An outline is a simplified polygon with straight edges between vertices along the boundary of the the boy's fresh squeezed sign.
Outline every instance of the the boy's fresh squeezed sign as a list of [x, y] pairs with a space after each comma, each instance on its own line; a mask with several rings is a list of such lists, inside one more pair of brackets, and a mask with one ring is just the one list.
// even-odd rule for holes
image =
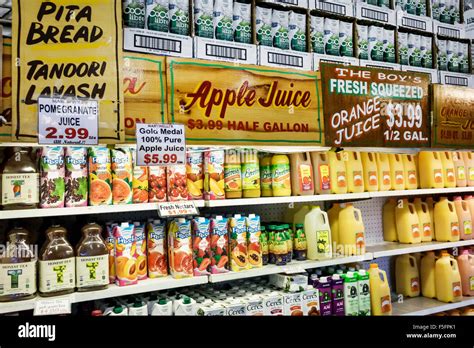
[[186, 128], [186, 139], [188, 144], [214, 144], [321, 145], [323, 141], [323, 129], [322, 106], [319, 90], [319, 72], [302, 72], [290, 70], [212, 62], [178, 58], [169, 58], [167, 62], [167, 74], [169, 117], [169, 122], [185, 124]]
[[60, 98], [70, 96], [81, 98], [98, 100], [100, 109], [99, 132], [100, 142], [118, 142], [124, 140], [123, 119], [123, 100], [121, 62], [121, 8], [119, 0], [96, 0], [87, 2], [76, 0], [47, 1], [43, 0], [13, 0], [13, 59], [15, 63], [13, 71], [13, 127], [12, 132], [15, 140], [34, 141], [37, 136], [37, 100], [39, 96]]
[[326, 145], [341, 146], [368, 146], [415, 147], [430, 146], [429, 114], [429, 78], [426, 74], [330, 64], [323, 63], [321, 67], [322, 85], [322, 91], [324, 106], [325, 130]]
[[474, 144], [474, 89], [462, 87], [441, 85], [433, 85], [433, 111], [432, 144], [433, 147], [463, 147], [472, 149]]

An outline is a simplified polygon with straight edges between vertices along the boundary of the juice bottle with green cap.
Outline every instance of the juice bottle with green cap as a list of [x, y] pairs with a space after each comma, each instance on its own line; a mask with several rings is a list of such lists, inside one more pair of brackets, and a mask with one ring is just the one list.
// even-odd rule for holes
[[290, 228], [289, 224], [283, 224], [281, 225], [285, 234], [285, 237], [287, 245], [287, 262], [289, 262], [292, 260], [293, 252], [293, 244], [292, 231]]
[[275, 257], [275, 264], [279, 266], [286, 265], [287, 261], [288, 247], [285, 233], [284, 229], [282, 225], [275, 226], [275, 231], [273, 245], [273, 249]]

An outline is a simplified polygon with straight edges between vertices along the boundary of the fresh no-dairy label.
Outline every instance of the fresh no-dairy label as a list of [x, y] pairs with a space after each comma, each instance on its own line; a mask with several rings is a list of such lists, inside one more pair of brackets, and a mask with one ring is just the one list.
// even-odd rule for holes
[[78, 287], [99, 286], [108, 284], [108, 256], [106, 253], [105, 255], [93, 256], [80, 257], [76, 257], [77, 288]]
[[44, 293], [49, 292], [73, 288], [75, 287], [75, 257], [65, 259], [44, 261], [39, 261], [39, 290]]
[[33, 294], [36, 292], [36, 261], [11, 264], [0, 264], [0, 295]]

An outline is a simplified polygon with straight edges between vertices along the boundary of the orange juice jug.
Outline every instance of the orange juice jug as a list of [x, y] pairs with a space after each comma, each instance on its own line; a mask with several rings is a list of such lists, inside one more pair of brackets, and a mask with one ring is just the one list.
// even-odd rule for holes
[[435, 270], [436, 257], [434, 251], [429, 251], [421, 258], [420, 277], [421, 290], [423, 296], [429, 298], [436, 298]]
[[389, 155], [384, 153], [376, 153], [377, 165], [378, 169], [379, 189], [381, 191], [386, 191], [391, 189], [391, 174], [390, 166]]
[[461, 254], [457, 259], [459, 269], [461, 278], [462, 286], [462, 292], [464, 296], [474, 296], [474, 255], [469, 254], [469, 250], [464, 250]]
[[455, 170], [456, 186], [459, 187], [464, 187], [467, 185], [466, 170], [466, 166], [464, 162], [463, 156], [461, 152], [456, 151], [452, 153], [452, 156]]
[[242, 181], [243, 197], [246, 198], [256, 198], [260, 197], [261, 193], [260, 188], [260, 172], [259, 168], [258, 151], [250, 149], [246, 149], [241, 152]]
[[342, 194], [347, 193], [348, 187], [347, 183], [346, 166], [344, 162], [343, 154], [340, 152], [328, 151], [329, 166], [330, 170], [329, 172], [330, 176], [330, 183], [331, 193]]
[[409, 203], [407, 199], [403, 199], [402, 202], [397, 203], [395, 210], [395, 215], [397, 231], [398, 239], [400, 243], [404, 243], [413, 244], [421, 242], [421, 236], [418, 216], [414, 204]]
[[401, 294], [408, 297], [415, 297], [419, 296], [420, 292], [420, 287], [419, 274], [416, 260], [414, 256], [407, 254], [401, 255], [396, 258], [395, 270], [396, 276], [396, 290], [397, 294]]
[[292, 192], [291, 187], [291, 173], [289, 159], [287, 155], [273, 155], [272, 160], [272, 184], [273, 196], [291, 196]]
[[427, 197], [425, 200], [426, 204], [427, 203], [430, 216], [432, 232], [432, 240], [436, 240], [436, 230], [434, 220], [434, 205], [435, 203], [433, 197]]
[[427, 203], [421, 201], [421, 198], [415, 198], [414, 203], [415, 207], [418, 217], [419, 221], [419, 225], [421, 232], [421, 242], [428, 242], [432, 241], [433, 237], [433, 228], [429, 211], [429, 208]]
[[309, 152], [302, 153], [294, 153], [290, 154], [290, 158], [291, 174], [292, 178], [291, 182], [292, 194], [297, 196], [304, 195], [314, 195], [314, 186], [313, 167], [311, 162], [311, 158]]
[[418, 174], [415, 156], [410, 154], [404, 154], [403, 153], [402, 158], [404, 169], [404, 174], [406, 182], [405, 183], [406, 189], [417, 189], [418, 187]]
[[421, 151], [418, 155], [419, 168], [420, 186], [422, 188], [444, 188], [444, 181], [443, 168], [440, 153], [432, 151]]
[[338, 246], [339, 242], [339, 212], [340, 212], [342, 208], [341, 204], [338, 203], [334, 203], [331, 208], [327, 211], [330, 225], [332, 243]]
[[264, 197], [271, 197], [273, 196], [272, 185], [271, 162], [272, 158], [271, 154], [264, 154], [262, 158], [261, 156], [260, 162], [260, 166], [261, 188], [261, 196]]
[[443, 174], [444, 186], [447, 188], [451, 188], [456, 187], [455, 168], [451, 152], [447, 151], [444, 151], [439, 153], [440, 154], [443, 170]]
[[315, 191], [316, 194], [327, 194], [331, 193], [330, 171], [331, 169], [329, 163], [328, 152], [312, 152], [311, 157], [313, 168], [314, 173]]
[[435, 204], [434, 209], [434, 217], [436, 240], [439, 241], [446, 241], [450, 242], [459, 241], [460, 234], [459, 223], [458, 217], [453, 202], [448, 201], [446, 197], [442, 197], [439, 202]]
[[395, 214], [395, 209], [397, 205], [396, 199], [392, 198], [389, 198], [383, 207], [383, 233], [385, 241], [394, 242], [398, 241]]
[[474, 153], [469, 151], [467, 152], [462, 152], [463, 158], [465, 164], [466, 170], [467, 186], [474, 186]]
[[374, 263], [370, 265], [369, 274], [370, 291], [371, 305], [371, 311], [372, 315], [378, 316], [385, 315], [391, 315], [392, 311], [390, 289], [385, 271], [379, 269], [377, 264]]
[[460, 239], [465, 240], [472, 239], [473, 234], [472, 231], [472, 219], [468, 204], [466, 201], [462, 200], [463, 199], [458, 196], [454, 198], [454, 204], [458, 218], [459, 225]]
[[363, 169], [362, 164], [361, 157], [359, 152], [352, 151], [348, 151], [343, 154], [346, 166], [347, 179], [348, 187], [348, 192], [355, 193], [364, 192], [365, 188], [364, 189], [364, 184]]
[[391, 190], [404, 190], [406, 185], [406, 181], [404, 167], [402, 158], [402, 154], [388, 154], [389, 158], [391, 174]]
[[310, 211], [305, 216], [304, 225], [304, 229], [307, 239], [307, 258], [310, 260], [315, 260], [329, 258], [332, 256], [331, 245], [331, 234], [328, 216], [326, 212], [322, 211], [319, 206], [312, 206]]
[[375, 153], [365, 152], [360, 152], [363, 167], [364, 185], [366, 190], [370, 192], [378, 191], [379, 187], [378, 170], [376, 158]]
[[352, 204], [346, 204], [346, 206], [339, 211], [339, 242], [344, 248], [344, 255], [365, 255], [365, 228], [362, 219], [362, 215], [360, 210], [355, 208]]
[[435, 270], [436, 296], [438, 300], [444, 302], [456, 302], [462, 300], [462, 290], [461, 279], [457, 262], [454, 258], [447, 253], [442, 253], [441, 257], [436, 261]]

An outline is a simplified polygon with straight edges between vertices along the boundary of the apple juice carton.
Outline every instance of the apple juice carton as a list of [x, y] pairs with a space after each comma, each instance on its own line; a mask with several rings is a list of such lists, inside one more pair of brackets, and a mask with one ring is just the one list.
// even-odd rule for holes
[[247, 230], [247, 234], [248, 242], [247, 241], [248, 249], [248, 260], [250, 268], [258, 268], [263, 266], [262, 259], [262, 248], [260, 242], [260, 236], [261, 232], [260, 223], [260, 217], [254, 214], [250, 214], [246, 219]]
[[206, 218], [202, 217], [198, 217], [192, 221], [193, 233], [192, 237], [193, 239], [193, 256], [194, 276], [208, 275], [210, 274], [209, 270], [211, 262], [210, 235], [210, 220]]
[[114, 230], [117, 225], [118, 227], [118, 224], [113, 222], [110, 222], [106, 223], [106, 233], [105, 240], [109, 254], [109, 283], [111, 284], [115, 283], [116, 278], [115, 259], [116, 252], [115, 251], [115, 243]]
[[147, 269], [147, 245], [146, 241], [145, 224], [140, 222], [134, 222], [136, 239], [137, 262], [138, 272], [138, 279], [141, 280], [146, 279], [148, 274]]
[[65, 152], [65, 206], [70, 207], [87, 206], [88, 196], [88, 180], [87, 157], [87, 147], [66, 147]]
[[40, 208], [55, 208], [64, 207], [65, 185], [65, 172], [64, 149], [62, 146], [46, 146], [41, 149], [40, 160]]
[[265, 296], [263, 301], [264, 307], [264, 315], [267, 316], [282, 316], [283, 314], [283, 298], [282, 294], [276, 291], [269, 293], [269, 295]]
[[204, 154], [204, 195], [206, 200], [212, 200], [225, 199], [224, 182], [224, 170], [225, 154], [224, 150], [216, 150], [214, 151], [206, 151]]
[[173, 219], [169, 225], [168, 232], [168, 251], [169, 255], [168, 260], [169, 260], [171, 275], [176, 279], [189, 277], [193, 277], [192, 243], [191, 232], [191, 222], [183, 218]]
[[112, 181], [110, 151], [107, 147], [90, 147], [88, 152], [89, 160], [89, 205], [93, 206], [106, 205], [112, 204]]
[[168, 197], [169, 201], [173, 201], [188, 200], [188, 193], [186, 181], [186, 165], [175, 165], [167, 167], [167, 181]]
[[331, 282], [329, 277], [320, 277], [315, 283], [315, 287], [318, 289], [319, 293], [320, 312], [321, 316], [332, 316], [332, 305]]
[[215, 274], [228, 272], [228, 260], [229, 262], [228, 253], [229, 249], [228, 228], [228, 219], [221, 216], [215, 216], [217, 217], [211, 220], [211, 240], [210, 244], [211, 250], [211, 273]]
[[135, 225], [125, 222], [114, 227], [115, 249], [115, 258], [116, 284], [119, 286], [123, 286], [137, 284], [138, 278], [137, 256], [136, 249]]
[[283, 315], [288, 316], [303, 316], [303, 308], [302, 293], [297, 292], [299, 293], [284, 293], [283, 296]]
[[149, 172], [148, 181], [148, 200], [150, 203], [161, 202], [167, 202], [167, 186], [166, 171], [166, 167], [158, 166], [151, 166], [147, 168]]
[[228, 224], [229, 228], [229, 232], [231, 260], [230, 266], [232, 271], [240, 271], [249, 269], [248, 260], [247, 237], [247, 233], [246, 218], [238, 214], [237, 214], [232, 218], [230, 218]]
[[147, 252], [148, 270], [148, 274], [149, 278], [155, 278], [164, 277], [168, 275], [167, 266], [167, 255], [165, 235], [165, 222], [161, 220], [157, 220], [148, 221], [147, 228]]
[[203, 170], [203, 152], [188, 152], [186, 156], [186, 181], [188, 193], [188, 199], [203, 199], [203, 181], [204, 177]]
[[114, 205], [123, 204], [128, 204], [132, 203], [132, 186], [133, 180], [132, 157], [131, 152], [129, 148], [116, 148], [111, 150], [111, 154], [112, 184], [112, 191], [113, 203]]
[[307, 289], [302, 292], [302, 298], [303, 306], [302, 304], [303, 311], [303, 315], [306, 316], [319, 316], [320, 314], [319, 295], [319, 291], [312, 286], [310, 284]]

